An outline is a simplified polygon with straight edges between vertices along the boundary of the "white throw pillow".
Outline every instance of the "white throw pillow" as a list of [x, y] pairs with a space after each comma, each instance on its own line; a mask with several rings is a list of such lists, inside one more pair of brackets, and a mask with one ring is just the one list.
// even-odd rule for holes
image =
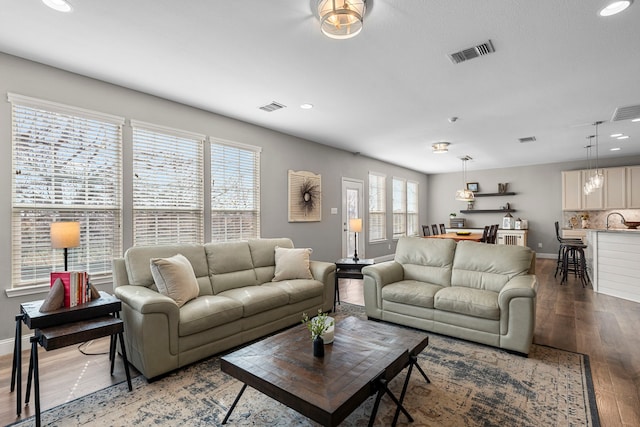
[[176, 255], [168, 258], [155, 258], [150, 261], [152, 274], [155, 283], [160, 293], [173, 299], [180, 307], [190, 300], [199, 296], [199, 286], [192, 266], [186, 257], [181, 254]]
[[298, 248], [294, 249], [286, 248], [275, 246], [275, 274], [272, 281], [277, 281], [295, 279], [314, 279], [309, 268], [309, 259], [313, 249], [307, 248]]

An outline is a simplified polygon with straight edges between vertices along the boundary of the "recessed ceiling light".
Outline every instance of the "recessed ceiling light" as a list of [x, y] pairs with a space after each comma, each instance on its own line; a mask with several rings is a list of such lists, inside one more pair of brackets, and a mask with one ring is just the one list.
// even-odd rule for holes
[[614, 15], [623, 11], [629, 7], [632, 4], [633, 0], [624, 0], [620, 1], [614, 1], [610, 2], [607, 6], [600, 10], [599, 15], [604, 17]]
[[300, 105], [300, 108], [303, 109], [312, 109], [314, 107], [313, 104], [308, 103], [304, 103]]
[[640, 122], [640, 118], [636, 118], [634, 119], [630, 120], [633, 122]]
[[622, 140], [627, 139], [630, 137], [626, 135], [624, 135], [622, 136], [617, 137], [618, 140]]
[[42, 0], [43, 3], [50, 8], [60, 12], [68, 13], [72, 11], [73, 9], [71, 5], [68, 1], [64, 0]]
[[611, 148], [610, 151], [619, 151], [622, 149], [619, 147], [613, 147], [615, 148]]
[[616, 138], [623, 135], [624, 134], [618, 133], [614, 134], [609, 135], [613, 138]]

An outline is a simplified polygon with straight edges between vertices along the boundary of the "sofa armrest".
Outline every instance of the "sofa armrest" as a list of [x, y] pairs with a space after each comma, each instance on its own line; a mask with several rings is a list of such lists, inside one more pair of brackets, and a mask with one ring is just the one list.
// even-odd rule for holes
[[115, 293], [118, 298], [133, 309], [143, 314], [156, 313], [165, 313], [171, 319], [175, 320], [176, 324], [179, 320], [179, 308], [176, 302], [171, 298], [143, 286], [125, 285], [127, 286], [119, 286], [115, 289]]
[[310, 260], [309, 265], [310, 270], [314, 279], [324, 283], [324, 297], [322, 310], [326, 312], [332, 310], [335, 297], [335, 276], [336, 266], [334, 263]]
[[114, 290], [116, 287], [129, 284], [128, 277], [125, 260], [124, 258], [116, 258], [112, 260], [113, 283]]
[[503, 287], [498, 296], [498, 303], [500, 310], [500, 347], [517, 351], [524, 354], [528, 354], [533, 340], [533, 336], [535, 328], [536, 306], [536, 290], [537, 280], [535, 275], [521, 275], [513, 278]]
[[386, 285], [403, 280], [404, 276], [404, 270], [401, 264], [394, 261], [385, 262], [364, 267], [362, 270], [364, 282], [363, 283], [363, 288], [365, 307], [365, 311], [368, 317], [378, 319], [382, 319], [382, 288]]
[[499, 293], [498, 298], [498, 302], [500, 310], [508, 309], [509, 303], [513, 298], [523, 297], [526, 298], [535, 298], [536, 294], [535, 287], [537, 280], [535, 275], [521, 275], [514, 277], [508, 282], [504, 286]]

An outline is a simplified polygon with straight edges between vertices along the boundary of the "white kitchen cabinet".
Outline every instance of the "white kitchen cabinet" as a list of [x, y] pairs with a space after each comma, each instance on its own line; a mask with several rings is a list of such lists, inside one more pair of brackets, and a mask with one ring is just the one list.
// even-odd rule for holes
[[[605, 186], [603, 183], [603, 186], [599, 188], [594, 189], [587, 195], [582, 191], [581, 192], [583, 198], [582, 201], [582, 210], [599, 210], [603, 209], [604, 205], [604, 197], [603, 195]], [[591, 177], [595, 175], [595, 170], [590, 171], [588, 170], [582, 170], [582, 179], [580, 189], [583, 189], [585, 183], [588, 182]]]
[[574, 171], [562, 171], [562, 209], [574, 211], [582, 209], [582, 170], [578, 170]]
[[497, 238], [496, 243], [499, 244], [510, 245], [523, 246], [527, 246], [527, 240], [528, 230], [499, 229], [497, 233]]
[[640, 208], [640, 166], [631, 166], [626, 168], [626, 191], [627, 195], [626, 204], [626, 208], [633, 209]]
[[607, 168], [603, 170], [605, 179], [604, 184], [604, 209], [622, 209], [626, 208], [626, 167], [616, 167], [614, 168]]

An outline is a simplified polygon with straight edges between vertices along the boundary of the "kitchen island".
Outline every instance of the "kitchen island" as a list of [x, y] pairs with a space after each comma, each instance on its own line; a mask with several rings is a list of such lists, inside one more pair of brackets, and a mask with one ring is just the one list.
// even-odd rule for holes
[[587, 245], [586, 254], [589, 276], [595, 292], [610, 295], [640, 303], [640, 230], [620, 229], [599, 230], [595, 229], [586, 229]]

